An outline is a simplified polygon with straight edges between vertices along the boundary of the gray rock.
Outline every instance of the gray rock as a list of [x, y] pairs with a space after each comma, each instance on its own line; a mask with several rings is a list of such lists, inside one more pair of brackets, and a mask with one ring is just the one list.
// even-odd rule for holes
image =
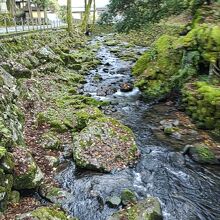
[[32, 156], [31, 155], [25, 148], [18, 147], [13, 149], [13, 156], [15, 161], [14, 180], [14, 189], [18, 190], [25, 189], [31, 189], [35, 188], [40, 185], [41, 182], [43, 178], [43, 174], [40, 169], [35, 162]]
[[121, 203], [121, 198], [117, 196], [112, 196], [114, 197], [110, 197], [107, 201], [107, 203], [108, 203], [110, 207], [116, 207], [120, 205]]
[[130, 129], [114, 119], [104, 117], [88, 123], [87, 127], [82, 130], [79, 134], [74, 137], [74, 143], [73, 156], [77, 166], [82, 168], [93, 169], [103, 171], [110, 171], [113, 169], [120, 169], [124, 168], [130, 164], [133, 164], [137, 158], [138, 152], [136, 144], [134, 139], [134, 135]]

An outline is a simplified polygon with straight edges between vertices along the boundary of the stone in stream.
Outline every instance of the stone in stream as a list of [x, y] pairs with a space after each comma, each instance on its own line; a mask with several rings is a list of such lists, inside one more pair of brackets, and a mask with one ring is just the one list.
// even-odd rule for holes
[[103, 68], [103, 72], [108, 73], [109, 71], [109, 69], [107, 68]]
[[102, 96], [111, 95], [117, 92], [117, 88], [114, 87], [109, 85], [110, 86], [106, 86], [98, 88], [97, 93], [98, 96]]
[[68, 216], [62, 211], [56, 207], [40, 207], [36, 209], [27, 213], [21, 214], [16, 216], [15, 220], [53, 220], [76, 220], [78, 219], [73, 217]]
[[121, 169], [133, 164], [138, 157], [138, 152], [133, 133], [130, 129], [122, 124], [118, 121], [111, 118], [103, 117], [94, 121], [90, 121], [87, 126], [79, 134], [74, 136], [74, 143], [73, 156], [77, 166], [81, 168], [92, 169], [96, 170], [109, 172], [115, 169]]
[[126, 189], [122, 191], [121, 196], [122, 204], [125, 205], [129, 204], [130, 203], [135, 203], [137, 200], [137, 198], [134, 192], [133, 192], [128, 189]]
[[113, 196], [107, 199], [107, 204], [111, 207], [113, 208], [119, 206], [121, 203], [121, 198], [117, 196]]
[[60, 188], [53, 186], [49, 184], [42, 184], [39, 188], [38, 192], [41, 197], [44, 198], [45, 198], [54, 204], [61, 205], [65, 202], [64, 201], [71, 198], [72, 194]]
[[130, 83], [124, 83], [120, 85], [120, 88], [121, 92], [129, 92], [133, 90], [133, 85]]
[[192, 159], [193, 160], [198, 163], [203, 164], [220, 164], [220, 160], [215, 156], [215, 154], [209, 146], [205, 146], [204, 144], [201, 144], [197, 143], [199, 144], [190, 145], [186, 145], [184, 149], [183, 148], [183, 153], [184, 155], [188, 154]]
[[146, 199], [137, 203], [137, 204], [130, 206], [112, 215], [108, 220], [152, 220], [161, 220], [163, 219], [160, 204], [157, 198], [151, 197], [150, 197]]

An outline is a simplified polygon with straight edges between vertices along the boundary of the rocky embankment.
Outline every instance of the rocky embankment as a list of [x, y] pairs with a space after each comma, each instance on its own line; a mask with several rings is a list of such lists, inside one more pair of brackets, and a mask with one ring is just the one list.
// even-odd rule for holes
[[[88, 45], [84, 36], [77, 34], [70, 38], [65, 31], [58, 31], [39, 34], [33, 34], [1, 40], [0, 64], [1, 82], [1, 103], [0, 156], [0, 196], [0, 205], [1, 219], [21, 219], [41, 219], [45, 216], [58, 219], [71, 219], [55, 208], [40, 208], [41, 203], [33, 197], [24, 196], [28, 190], [35, 191], [52, 203], [60, 204], [63, 196], [68, 196], [67, 192], [61, 190], [53, 177], [57, 166], [61, 163], [60, 158], [71, 158], [74, 151], [73, 158], [80, 168], [87, 168], [109, 172], [113, 169], [122, 169], [133, 164], [138, 159], [138, 151], [134, 139], [132, 131], [117, 120], [106, 117], [97, 107], [108, 104], [96, 100], [88, 96], [80, 95], [77, 91], [85, 81], [85, 74], [101, 62], [94, 57], [98, 47]], [[73, 152], [73, 137], [75, 142]]]
[[[174, 32], [163, 34], [154, 42], [150, 50], [148, 51], [138, 60], [133, 68], [133, 73], [136, 79], [136, 85], [142, 90], [147, 100], [160, 100], [173, 98], [178, 95], [181, 102], [181, 109], [186, 111], [198, 128], [209, 131], [217, 142], [212, 144], [208, 141], [204, 142], [200, 142], [201, 138], [197, 136], [198, 141], [195, 145], [186, 147], [185, 152], [193, 155], [194, 160], [204, 163], [219, 164], [219, 144], [218, 144], [220, 133], [219, 127], [220, 123], [219, 119], [220, 83], [219, 74], [220, 76], [220, 55], [220, 19], [219, 12], [220, 6], [218, 2], [208, 6], [204, 6], [198, 10], [193, 17], [193, 20], [189, 20], [182, 26], [183, 30], [178, 35]], [[181, 129], [179, 129], [179, 122], [173, 120], [161, 121], [160, 124], [167, 135], [174, 136], [181, 141]]]

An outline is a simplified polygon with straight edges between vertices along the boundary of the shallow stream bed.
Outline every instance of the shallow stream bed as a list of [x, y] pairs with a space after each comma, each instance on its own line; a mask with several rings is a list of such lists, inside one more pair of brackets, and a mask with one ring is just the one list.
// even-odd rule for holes
[[[71, 196], [63, 202], [63, 208], [70, 214], [82, 220], [106, 220], [113, 213], [118, 210], [110, 207], [106, 204], [107, 197], [120, 195], [121, 191], [126, 188], [135, 192], [139, 200], [143, 199], [151, 195], [159, 198], [162, 206], [163, 214], [165, 220], [215, 220], [220, 219], [220, 171], [215, 167], [205, 167], [197, 164], [170, 146], [156, 139], [152, 133], [151, 128], [151, 123], [146, 115], [151, 107], [151, 105], [142, 101], [140, 91], [136, 88], [129, 92], [120, 92], [120, 85], [124, 83], [132, 83], [133, 79], [131, 75], [131, 69], [134, 61], [122, 61], [109, 51], [116, 46], [106, 46], [104, 43], [105, 37], [97, 37], [89, 43], [94, 44], [99, 43], [101, 45], [97, 52], [97, 56], [101, 60], [102, 64], [90, 72], [86, 78], [87, 83], [83, 87], [81, 92], [91, 96], [99, 100], [110, 101], [110, 105], [103, 108], [104, 113], [110, 116], [118, 119], [133, 130], [141, 155], [139, 160], [136, 166], [119, 171], [112, 172], [111, 174], [103, 174], [89, 171], [85, 172], [78, 171], [73, 162], [69, 161], [67, 166], [56, 177], [63, 188], [71, 192]], [[132, 51], [140, 55], [145, 49], [137, 47], [134, 47]]]

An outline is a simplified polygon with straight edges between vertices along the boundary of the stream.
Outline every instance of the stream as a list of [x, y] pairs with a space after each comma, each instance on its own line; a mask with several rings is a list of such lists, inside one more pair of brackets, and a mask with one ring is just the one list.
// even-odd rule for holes
[[[71, 192], [71, 197], [65, 200], [62, 205], [63, 209], [73, 216], [77, 217], [81, 220], [105, 220], [118, 209], [110, 208], [106, 203], [108, 197], [120, 194], [123, 189], [128, 188], [136, 193], [138, 200], [151, 196], [158, 197], [161, 203], [163, 214], [165, 220], [220, 220], [220, 172], [214, 168], [210, 167], [205, 167], [195, 163], [186, 156], [167, 145], [155, 139], [151, 131], [149, 118], [145, 117], [146, 112], [151, 108], [151, 104], [146, 103], [142, 100], [140, 91], [136, 88], [129, 92], [120, 92], [120, 84], [133, 81], [131, 74], [132, 61], [123, 61], [110, 52], [111, 47], [104, 45], [104, 37], [95, 37], [89, 44], [102, 43], [96, 55], [103, 62], [94, 70], [90, 71], [86, 78], [87, 82], [82, 89], [84, 94], [89, 94], [93, 97], [99, 100], [110, 101], [110, 105], [102, 108], [104, 113], [119, 120], [132, 129], [135, 135], [137, 144], [141, 153], [140, 159], [135, 167], [128, 168], [120, 171], [116, 171], [109, 174], [103, 174], [92, 171], [78, 171], [73, 162], [69, 161], [67, 166], [57, 174], [56, 178], [63, 188]], [[141, 53], [147, 48], [134, 47], [134, 52]]]

